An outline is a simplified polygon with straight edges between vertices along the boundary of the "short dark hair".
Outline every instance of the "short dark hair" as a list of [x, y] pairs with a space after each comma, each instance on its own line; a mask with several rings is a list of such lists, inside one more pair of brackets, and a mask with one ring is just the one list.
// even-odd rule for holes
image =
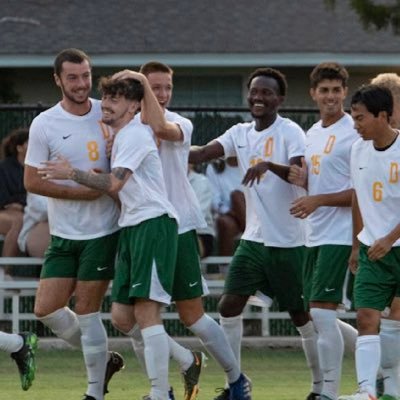
[[28, 141], [29, 133], [29, 128], [18, 128], [14, 130], [2, 140], [1, 150], [2, 154], [2, 157], [12, 157], [16, 158], [18, 154], [17, 147], [18, 146], [22, 145]]
[[336, 62], [324, 62], [317, 65], [313, 70], [310, 75], [310, 81], [311, 87], [315, 89], [321, 81], [326, 80], [337, 80], [341, 81], [344, 88], [347, 87], [347, 83], [348, 81], [349, 75], [345, 67], [340, 64]]
[[392, 115], [393, 109], [393, 97], [391, 91], [387, 88], [372, 84], [368, 84], [360, 87], [353, 95], [351, 101], [351, 106], [358, 104], [363, 104], [371, 114], [372, 113], [376, 118], [381, 111], [386, 111], [388, 118]]
[[102, 77], [99, 82], [98, 89], [102, 95], [122, 96], [129, 100], [142, 101], [144, 94], [144, 89], [142, 84], [138, 80], [130, 78], [128, 79], [114, 79], [110, 76], [108, 77]]
[[286, 95], [287, 89], [287, 82], [285, 76], [279, 71], [275, 69], [271, 68], [258, 68], [250, 74], [250, 75], [247, 82], [247, 88], [250, 88], [251, 83], [253, 79], [257, 77], [262, 76], [275, 79], [277, 81], [279, 89], [279, 95], [284, 96]]
[[172, 75], [173, 75], [173, 71], [171, 67], [170, 67], [166, 64], [156, 61], [151, 61], [142, 65], [140, 69], [140, 72], [146, 76], [147, 76], [151, 73], [157, 72], [168, 73]]
[[57, 54], [54, 63], [54, 73], [59, 77], [62, 71], [62, 66], [64, 62], [69, 62], [77, 64], [80, 64], [86, 60], [91, 68], [91, 61], [89, 57], [86, 53], [81, 50], [74, 48], [69, 48], [63, 50]]

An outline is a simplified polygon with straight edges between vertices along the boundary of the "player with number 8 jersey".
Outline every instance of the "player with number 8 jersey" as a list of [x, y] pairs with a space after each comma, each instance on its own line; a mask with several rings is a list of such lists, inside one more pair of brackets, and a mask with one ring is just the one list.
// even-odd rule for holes
[[[53, 107], [37, 116], [31, 124], [27, 154], [25, 162], [24, 181], [27, 191], [48, 197], [48, 215], [51, 241], [46, 253], [35, 301], [35, 316], [57, 336], [72, 346], [82, 349], [88, 378], [88, 384], [84, 399], [102, 400], [112, 374], [123, 367], [122, 356], [107, 351], [107, 334], [101, 319], [100, 308], [110, 280], [114, 277], [114, 264], [118, 238], [118, 208], [113, 198], [69, 180], [62, 182], [50, 179], [40, 170], [48, 163], [63, 162], [67, 160], [73, 165], [84, 170], [110, 171], [109, 162], [106, 156], [106, 142], [108, 131], [100, 125], [101, 117], [100, 102], [89, 97], [92, 86], [91, 63], [89, 57], [79, 49], [65, 49], [56, 56], [54, 64], [54, 79], [62, 94], [62, 100]], [[73, 311], [69, 306], [72, 294], [75, 298]]]
[[[86, 115], [77, 116], [65, 111], [59, 103], [42, 113], [34, 119], [30, 127], [29, 146], [25, 163], [38, 169], [43, 161], [54, 160], [61, 155], [68, 159], [70, 163], [80, 169], [87, 170], [95, 169], [104, 172], [110, 172], [109, 161], [106, 156], [106, 151], [105, 147], [109, 132], [106, 128], [101, 126], [101, 109], [99, 100], [90, 99], [91, 109]], [[50, 231], [51, 235], [73, 240], [87, 240], [110, 234], [118, 230], [117, 222], [119, 215], [117, 207], [113, 199], [106, 195], [102, 195], [96, 200], [91, 202], [53, 198], [49, 198], [49, 204], [48, 208]], [[75, 187], [79, 185], [72, 181], [65, 181], [64, 185]]]

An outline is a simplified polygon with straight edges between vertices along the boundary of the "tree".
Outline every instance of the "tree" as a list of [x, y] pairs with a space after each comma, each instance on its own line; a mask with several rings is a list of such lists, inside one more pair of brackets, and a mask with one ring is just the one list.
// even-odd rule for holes
[[[380, 30], [391, 28], [396, 35], [400, 34], [400, 0], [392, 0], [385, 2], [389, 4], [381, 4], [382, 2], [371, 0], [349, 0], [350, 6], [358, 15], [364, 29], [369, 30], [371, 29]], [[336, 0], [325, 0], [328, 6], [333, 9], [336, 4]]]

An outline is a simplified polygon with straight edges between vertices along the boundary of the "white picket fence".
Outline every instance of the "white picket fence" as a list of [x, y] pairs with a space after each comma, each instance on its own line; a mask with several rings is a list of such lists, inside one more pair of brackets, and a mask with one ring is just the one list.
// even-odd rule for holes
[[[0, 320], [12, 321], [12, 331], [17, 333], [20, 329], [20, 321], [27, 320], [35, 320], [34, 313], [20, 313], [20, 301], [22, 297], [29, 296], [34, 296], [38, 285], [38, 279], [34, 278], [22, 278], [16, 277], [12, 280], [8, 280], [4, 271], [5, 266], [36, 266], [40, 268], [44, 260], [40, 258], [22, 257], [0, 257]], [[270, 332], [270, 321], [273, 319], [288, 319], [290, 318], [287, 312], [275, 312], [269, 311], [268, 306], [259, 299], [255, 297], [251, 297], [248, 302], [243, 314], [244, 319], [260, 320], [261, 324], [261, 336], [269, 336]], [[206, 271], [208, 265], [224, 265], [229, 264], [231, 257], [222, 257], [213, 256], [202, 259], [202, 268]], [[224, 279], [207, 279], [207, 283], [210, 291], [210, 296], [220, 296], [224, 285]], [[179, 320], [179, 315], [175, 312], [163, 312], [163, 318], [167, 320]], [[12, 298], [11, 312], [6, 313], [4, 310], [4, 303], [6, 298]], [[343, 313], [343, 318], [355, 318], [355, 313], [351, 312]], [[111, 318], [110, 313], [102, 313], [102, 318], [108, 320]], [[218, 312], [209, 313], [212, 318], [218, 319]]]

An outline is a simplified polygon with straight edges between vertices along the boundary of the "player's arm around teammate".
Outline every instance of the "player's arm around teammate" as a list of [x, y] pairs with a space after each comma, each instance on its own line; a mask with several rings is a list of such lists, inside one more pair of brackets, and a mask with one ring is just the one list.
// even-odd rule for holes
[[[251, 388], [247, 380], [240, 372], [239, 366], [220, 326], [204, 312], [202, 296], [207, 293], [207, 288], [201, 275], [196, 232], [196, 228], [206, 225], [201, 210], [187, 176], [189, 151], [193, 127], [190, 121], [176, 113], [170, 112], [167, 108], [172, 96], [173, 82], [173, 72], [170, 66], [154, 61], [143, 65], [140, 73], [132, 71], [123, 71], [113, 76], [118, 79], [129, 77], [140, 81], [144, 88], [144, 96], [141, 109], [141, 119], [151, 127], [156, 139], [163, 169], [164, 178], [169, 199], [179, 214], [178, 239], [178, 251], [176, 260], [172, 298], [175, 302], [181, 320], [188, 329], [200, 338], [209, 352], [227, 373], [227, 378], [234, 392], [240, 391], [240, 398], [251, 399]], [[185, 384], [185, 400], [194, 399], [198, 390], [198, 379], [202, 362], [202, 353], [187, 351], [170, 338], [171, 356], [180, 363]], [[134, 338], [136, 344], [140, 342]]]

